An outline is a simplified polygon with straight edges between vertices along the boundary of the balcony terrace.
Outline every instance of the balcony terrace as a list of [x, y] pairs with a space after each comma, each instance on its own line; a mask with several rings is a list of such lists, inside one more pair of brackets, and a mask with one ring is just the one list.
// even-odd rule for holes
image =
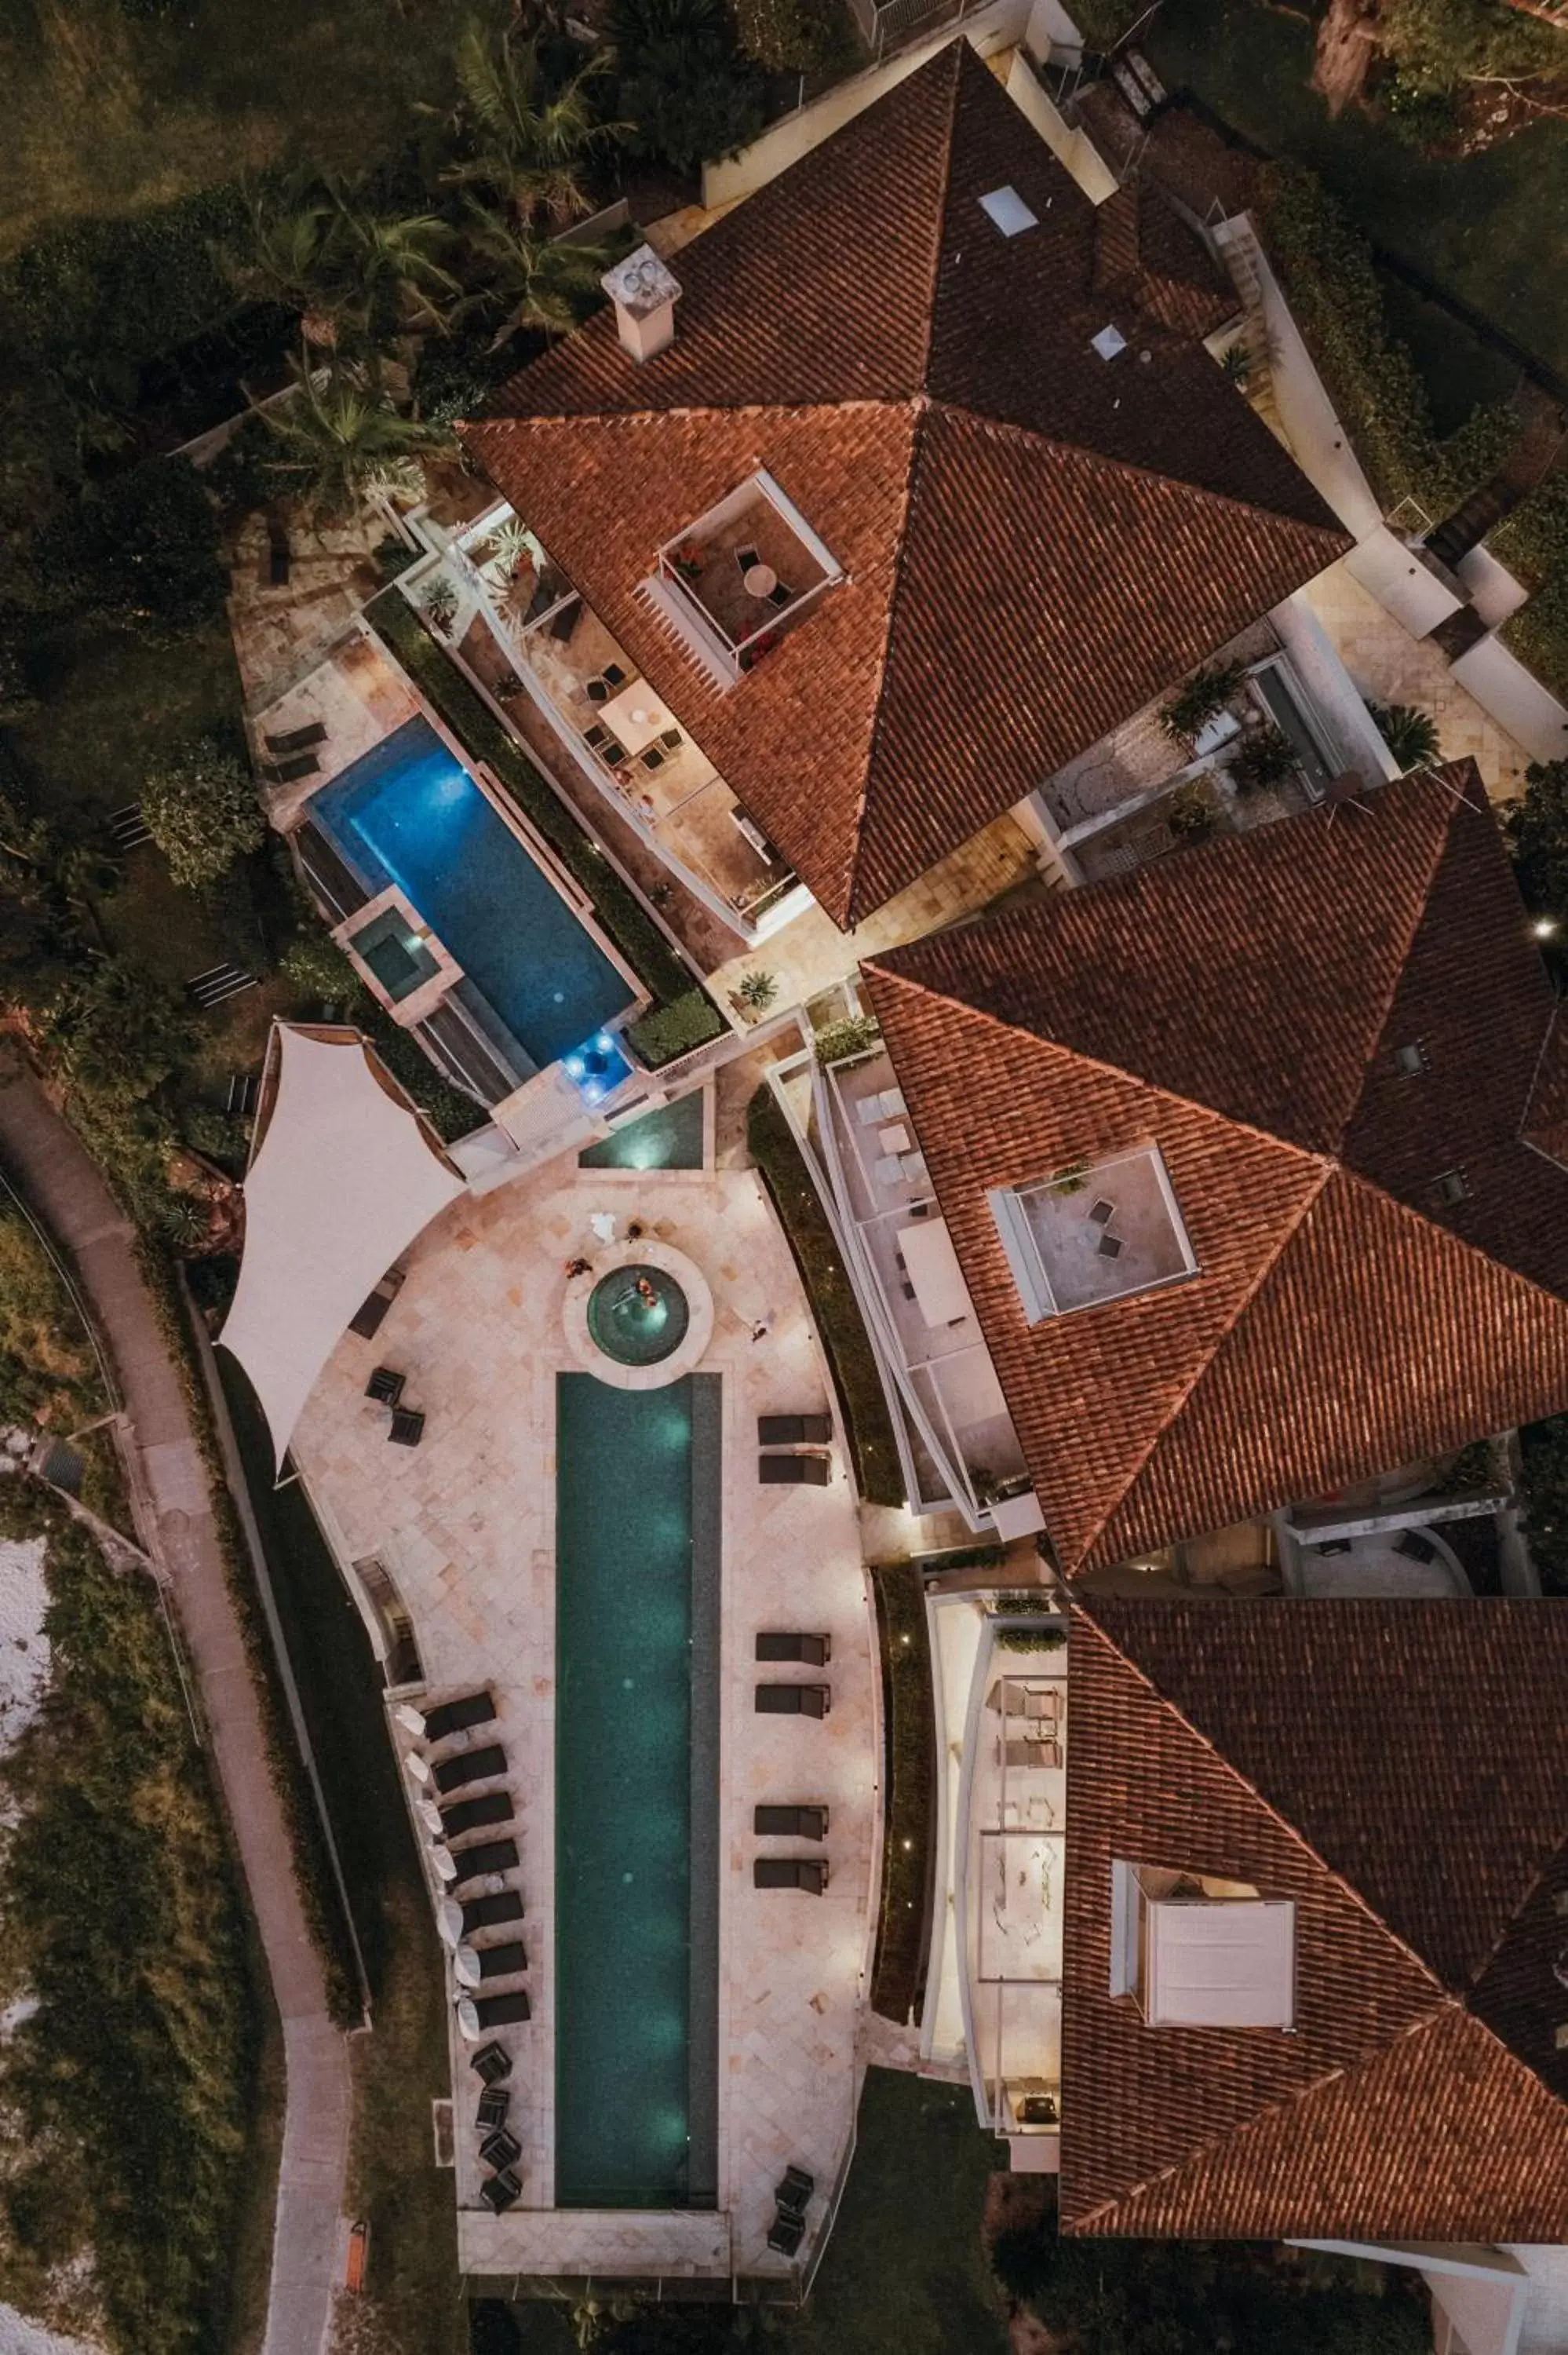
[[733, 687], [778, 637], [805, 618], [821, 593], [843, 576], [836, 560], [770, 477], [760, 471], [659, 552], [653, 573], [639, 592], [666, 619], [718, 687]]

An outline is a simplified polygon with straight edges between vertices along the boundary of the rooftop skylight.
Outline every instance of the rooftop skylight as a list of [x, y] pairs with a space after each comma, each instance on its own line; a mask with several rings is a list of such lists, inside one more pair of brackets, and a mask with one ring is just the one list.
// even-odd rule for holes
[[1091, 348], [1105, 361], [1110, 361], [1127, 347], [1127, 340], [1114, 324], [1108, 324], [1091, 338]]
[[1038, 224], [1038, 218], [1010, 184], [981, 196], [979, 200], [982, 209], [1004, 237], [1012, 238]]
[[1030, 1323], [1142, 1292], [1193, 1273], [1197, 1264], [1160, 1149], [1150, 1144], [1093, 1164], [1080, 1163], [1033, 1182], [991, 1191], [990, 1206]]

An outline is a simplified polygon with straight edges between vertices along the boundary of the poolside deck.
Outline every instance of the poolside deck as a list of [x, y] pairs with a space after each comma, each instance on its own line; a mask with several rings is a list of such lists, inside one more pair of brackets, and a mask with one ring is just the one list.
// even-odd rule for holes
[[[296, 1437], [295, 1455], [340, 1560], [378, 1559], [410, 1612], [429, 1689], [437, 1695], [488, 1681], [495, 1694], [518, 1815], [533, 2021], [507, 2035], [515, 2054], [511, 2125], [524, 2146], [524, 2204], [494, 2220], [481, 2210], [471, 2111], [478, 2087], [455, 2041], [460, 2256], [469, 2271], [654, 2275], [788, 2270], [765, 2250], [775, 2182], [791, 2160], [816, 2176], [813, 2233], [849, 2140], [856, 2096], [855, 2040], [868, 1948], [880, 1755], [873, 1628], [854, 1509], [841, 1465], [826, 1490], [760, 1488], [755, 1476], [757, 1414], [825, 1407], [830, 1392], [789, 1252], [755, 1175], [749, 1171], [606, 1173], [562, 1162], [443, 1216], [416, 1247], [408, 1278], [375, 1342], [345, 1338], [313, 1394]], [[554, 2211], [555, 1380], [571, 1360], [561, 1320], [565, 1260], [595, 1252], [590, 1212], [632, 1217], [699, 1263], [715, 1295], [715, 1330], [703, 1366], [723, 1376], [723, 1474], [718, 2211]], [[753, 1890], [751, 1810], [758, 1799], [825, 1801], [831, 1808], [831, 1890], [823, 1898]], [[754, 1637], [765, 1626], [830, 1633], [832, 1713], [825, 1722], [756, 1716]], [[362, 1396], [376, 1363], [407, 1374], [407, 1401], [429, 1418], [417, 1451], [387, 1446], [386, 1416]]]

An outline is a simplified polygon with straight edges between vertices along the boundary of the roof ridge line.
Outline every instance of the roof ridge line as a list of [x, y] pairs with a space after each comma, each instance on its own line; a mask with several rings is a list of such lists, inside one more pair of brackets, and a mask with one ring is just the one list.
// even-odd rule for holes
[[1519, 1142], [1527, 1146], [1532, 1144], [1529, 1133], [1531, 1112], [1539, 1086], [1547, 1054], [1563, 1004], [1562, 996], [1554, 994], [1526, 1090], [1517, 1136]]
[[[1239, 2126], [1217, 2129], [1181, 2158], [1140, 2179], [1124, 2194], [1101, 2200], [1085, 2215], [1084, 2222], [1114, 2213], [1130, 2200], [1145, 2196], [1161, 2185], [1167, 2185], [1264, 2121], [1285, 2115], [1294, 2105], [1338, 2083], [1346, 2084], [1382, 2065], [1391, 2052], [1414, 2037], [1426, 2034], [1441, 2023], [1446, 2015], [1457, 2011], [1469, 2019], [1476, 2018], [1462, 2002], [1445, 1992], [1442, 2001], [1396, 2032], [1367, 2060], [1352, 2064], [1340, 2063], [1296, 2092], [1283, 2094], [1255, 2108]], [[1517, 2062], [1518, 2057], [1494, 2038], [1503, 2051]], [[1076, 2238], [1083, 2228], [1075, 2221], [1071, 2232]]]
[[878, 666], [875, 698], [852, 827], [846, 911], [849, 931], [853, 931], [856, 885], [870, 802], [870, 783], [886, 717], [886, 691], [902, 576], [907, 554], [909, 517], [916, 496], [921, 448], [932, 403], [930, 396], [921, 390], [908, 402], [914, 415], [901, 506], [901, 515], [887, 591], [885, 625]]
[[1537, 1869], [1519, 1904], [1501, 1927], [1488, 1952], [1477, 1967], [1467, 1984], [1469, 1993], [1473, 1994], [1499, 1955], [1503, 1946], [1532, 1901], [1546, 1882], [1548, 1875], [1568, 1849], [1568, 1836], [1558, 1841], [1546, 1859]]
[[932, 396], [931, 406], [985, 431], [1033, 446], [1052, 449], [1137, 479], [1176, 488], [1236, 513], [1265, 517], [1274, 522], [1292, 524], [1327, 538], [1346, 539], [1350, 537], [1337, 519], [1319, 524], [1285, 510], [1193, 483], [1185, 474], [1118, 457], [1079, 442], [988, 415], [966, 403], [948, 401]]
[[863, 411], [901, 410], [914, 407], [925, 396], [902, 394], [895, 397], [858, 396], [819, 401], [717, 403], [701, 402], [634, 409], [589, 409], [567, 412], [540, 411], [525, 415], [454, 420], [454, 429], [468, 433], [502, 428], [528, 430], [535, 427], [603, 426], [628, 423], [652, 423], [673, 419], [778, 417]]
[[930, 261], [923, 314], [923, 340], [916, 373], [916, 396], [927, 395], [938, 295], [951, 189], [959, 102], [964, 68], [963, 51], [969, 48], [967, 36], [948, 45], [948, 54], [956, 59], [950, 76], [939, 187], [933, 210]]

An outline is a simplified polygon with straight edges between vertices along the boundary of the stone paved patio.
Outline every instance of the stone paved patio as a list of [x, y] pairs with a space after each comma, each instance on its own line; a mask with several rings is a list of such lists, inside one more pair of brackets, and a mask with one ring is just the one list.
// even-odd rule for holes
[[[790, 2160], [808, 2168], [825, 2194], [847, 2147], [857, 2090], [856, 2037], [868, 1961], [880, 1752], [874, 1627], [855, 1508], [839, 1455], [827, 1489], [759, 1488], [755, 1473], [757, 1414], [825, 1407], [832, 1394], [790, 1255], [755, 1172], [649, 1173], [635, 1187], [567, 1161], [447, 1212], [415, 1246], [407, 1281], [375, 1343], [346, 1337], [314, 1391], [295, 1440], [295, 1458], [341, 1561], [378, 1557], [411, 1613], [429, 1689], [436, 1697], [488, 1681], [495, 1694], [518, 1815], [533, 2022], [505, 2034], [514, 2054], [512, 2126], [524, 2145], [524, 2204], [496, 2220], [475, 2208], [479, 2178], [470, 2122], [477, 2086], [456, 2040], [461, 2257], [470, 2271], [635, 2272], [782, 2269], [765, 2247], [775, 2181]], [[588, 1218], [610, 1209], [695, 1258], [713, 1288], [717, 1316], [705, 1366], [725, 1380], [721, 1777], [720, 2215], [553, 2211], [554, 1394], [556, 1370], [571, 1363], [561, 1322], [565, 1260], [598, 1249]], [[751, 1808], [759, 1798], [824, 1800], [832, 1809], [829, 1892], [821, 1899], [751, 1888]], [[825, 1722], [756, 1716], [754, 1636], [767, 1625], [830, 1633], [832, 1708]], [[385, 1414], [362, 1395], [376, 1362], [406, 1373], [408, 1401], [429, 1417], [418, 1450], [389, 1448]]]

